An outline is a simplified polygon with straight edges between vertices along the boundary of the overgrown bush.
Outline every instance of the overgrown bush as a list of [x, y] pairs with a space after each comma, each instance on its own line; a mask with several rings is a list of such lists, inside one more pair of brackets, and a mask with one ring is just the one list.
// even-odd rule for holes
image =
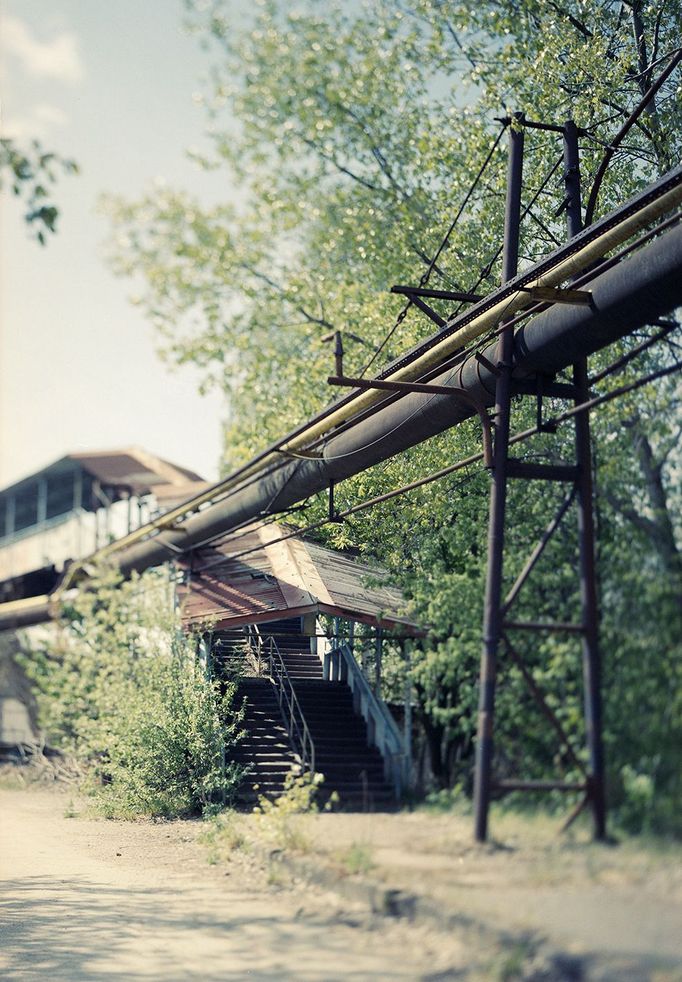
[[241, 711], [236, 705], [236, 684], [210, 681], [195, 655], [195, 640], [182, 634], [172, 610], [172, 592], [167, 578], [152, 572], [123, 583], [117, 571], [102, 568], [92, 580], [92, 589], [81, 590], [70, 604], [64, 606], [57, 631], [24, 656], [26, 669], [35, 684], [40, 721], [49, 743], [77, 757], [88, 765], [88, 787], [106, 816], [152, 815], [171, 816], [202, 814], [231, 801], [243, 770], [229, 758], [240, 737]]

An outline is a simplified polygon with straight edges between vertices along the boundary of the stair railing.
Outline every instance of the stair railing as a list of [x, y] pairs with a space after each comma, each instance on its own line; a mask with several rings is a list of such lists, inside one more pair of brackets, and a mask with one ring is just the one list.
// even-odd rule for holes
[[291, 743], [300, 758], [303, 771], [308, 770], [313, 776], [315, 772], [315, 746], [295, 691], [292, 681], [274, 637], [270, 636], [265, 640], [256, 625], [250, 625], [247, 629], [249, 644], [258, 667], [258, 675], [268, 674], [275, 685], [278, 701]]
[[346, 682], [352, 692], [354, 709], [364, 718], [367, 728], [369, 745], [376, 747], [382, 756], [384, 763], [384, 772], [386, 780], [392, 784], [396, 798], [400, 800], [406, 783], [407, 759], [402, 734], [384, 702], [376, 696], [355, 658], [349, 645], [343, 644], [326, 651], [324, 658], [324, 676], [326, 680]]

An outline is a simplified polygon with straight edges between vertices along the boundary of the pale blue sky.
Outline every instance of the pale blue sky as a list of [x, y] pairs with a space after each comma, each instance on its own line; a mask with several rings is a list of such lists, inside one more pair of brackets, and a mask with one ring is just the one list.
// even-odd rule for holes
[[12, 482], [70, 451], [138, 445], [197, 471], [211, 480], [216, 477], [224, 406], [217, 395], [202, 399], [197, 393], [197, 379], [188, 368], [170, 373], [155, 354], [153, 329], [128, 300], [133, 285], [112, 275], [102, 259], [108, 223], [97, 211], [98, 197], [105, 191], [136, 197], [155, 179], [187, 188], [212, 201], [231, 194], [224, 175], [200, 173], [184, 154], [185, 148], [204, 144], [204, 115], [192, 96], [202, 90], [201, 77], [208, 67], [207, 55], [182, 28], [183, 0], [0, 0], [0, 58], [3, 132], [8, 136], [40, 138], [44, 145], [78, 161], [82, 175], [61, 179], [54, 194], [61, 211], [58, 232], [43, 249], [29, 238], [16, 203], [3, 192], [0, 216], [0, 487]]

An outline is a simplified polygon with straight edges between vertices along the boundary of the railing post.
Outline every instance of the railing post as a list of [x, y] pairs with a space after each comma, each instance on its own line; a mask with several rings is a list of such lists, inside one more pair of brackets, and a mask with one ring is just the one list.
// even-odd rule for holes
[[374, 690], [377, 697], [381, 698], [382, 665], [383, 643], [383, 632], [381, 627], [378, 627], [376, 636], [375, 645], [374, 685]]

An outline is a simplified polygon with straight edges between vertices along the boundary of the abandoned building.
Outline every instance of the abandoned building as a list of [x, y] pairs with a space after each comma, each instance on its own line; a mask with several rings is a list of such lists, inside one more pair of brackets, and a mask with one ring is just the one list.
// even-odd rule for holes
[[[0, 602], [19, 600], [52, 592], [69, 564], [91, 554], [113, 538], [118, 538], [208, 485], [198, 475], [138, 448], [68, 454], [45, 468], [0, 491]], [[28, 683], [14, 661], [17, 643], [14, 631], [0, 633], [0, 749], [34, 742], [37, 736]]]
[[247, 698], [246, 737], [238, 751], [238, 759], [250, 767], [240, 796], [246, 804], [263, 793], [275, 796], [283, 789], [286, 776], [301, 766], [325, 777], [325, 793], [335, 791], [344, 807], [375, 808], [399, 799], [410, 779], [411, 737], [410, 694], [400, 691], [398, 712], [392, 712], [386, 702], [382, 668], [383, 652], [387, 648], [398, 661], [405, 656], [404, 641], [423, 633], [404, 613], [405, 598], [387, 582], [387, 572], [294, 535], [284, 525], [256, 523], [196, 551], [182, 565], [184, 582], [179, 592], [183, 619], [188, 628], [202, 631], [203, 654], [217, 678], [238, 670], [241, 691]]
[[[335, 793], [345, 807], [377, 807], [399, 799], [409, 779], [411, 727], [409, 694], [398, 692], [399, 711], [392, 713], [386, 703], [381, 653], [389, 649], [393, 663], [405, 657], [404, 641], [422, 632], [405, 613], [405, 601], [380, 569], [302, 538], [282, 524], [259, 522], [175, 558], [177, 598], [184, 627], [200, 636], [198, 653], [214, 678], [239, 677], [240, 694], [246, 697], [245, 737], [237, 752], [240, 762], [249, 765], [240, 800], [250, 805], [260, 793], [275, 796], [283, 789], [287, 776], [307, 770], [324, 776], [325, 794]], [[72, 562], [97, 554], [97, 550], [207, 487], [198, 475], [138, 449], [72, 454], [0, 492], [0, 596], [9, 602], [52, 592]], [[0, 747], [29, 746], [39, 738], [28, 685], [14, 662], [17, 634], [7, 630], [0, 641]]]
[[129, 532], [207, 485], [198, 475], [138, 448], [69, 454], [40, 471], [0, 491], [0, 603], [51, 591], [68, 563], [93, 553], [104, 544]]

